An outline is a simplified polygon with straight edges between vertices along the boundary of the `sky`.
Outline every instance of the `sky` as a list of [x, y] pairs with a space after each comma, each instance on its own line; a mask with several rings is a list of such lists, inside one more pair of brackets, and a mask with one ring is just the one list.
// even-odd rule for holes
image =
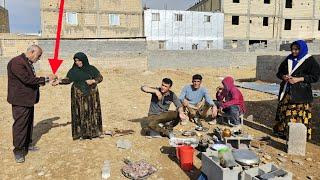
[[[0, 0], [0, 5], [3, 6], [5, 1], [5, 5], [9, 12], [9, 17], [10, 31], [13, 33], [37, 33], [41, 30], [40, 23], [40, 0], [4, 0]], [[171, 9], [184, 10], [193, 5], [196, 0], [142, 0], [143, 6], [145, 5], [149, 8], [156, 9]]]

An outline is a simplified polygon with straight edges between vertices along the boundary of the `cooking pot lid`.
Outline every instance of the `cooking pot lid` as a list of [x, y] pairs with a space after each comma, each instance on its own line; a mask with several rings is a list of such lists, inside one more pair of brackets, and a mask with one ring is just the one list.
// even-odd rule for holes
[[252, 151], [247, 149], [234, 149], [232, 152], [235, 160], [240, 164], [243, 165], [253, 165], [258, 164], [260, 160], [258, 156]]

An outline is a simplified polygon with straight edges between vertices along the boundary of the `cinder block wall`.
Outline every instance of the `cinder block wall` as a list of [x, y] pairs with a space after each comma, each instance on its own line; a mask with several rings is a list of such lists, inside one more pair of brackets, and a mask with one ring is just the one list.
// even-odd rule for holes
[[[138, 40], [126, 39], [94, 39], [90, 40], [81, 39], [77, 40], [61, 40], [59, 58], [65, 60], [57, 72], [64, 72], [71, 68], [73, 61], [73, 55], [78, 52], [82, 52], [86, 53], [91, 64], [97, 66], [98, 69], [102, 70], [114, 68], [135, 69], [147, 70], [147, 64], [146, 41], [143, 39]], [[49, 58], [53, 58], [55, 42], [54, 40], [34, 39], [10, 39], [0, 41], [0, 49], [2, 53], [0, 56], [0, 75], [6, 75], [6, 69], [8, 61], [12, 58], [26, 51], [27, 47], [33, 44], [38, 44], [44, 51], [43, 55], [40, 61], [34, 65], [41, 71], [47, 72], [51, 71], [48, 60]]]
[[251, 53], [232, 52], [224, 50], [200, 50], [202, 51], [194, 50], [186, 50], [182, 51], [148, 51], [148, 68], [151, 69], [179, 68], [184, 68], [205, 67], [209, 68], [216, 67], [214, 68], [225, 67], [248, 66], [255, 66], [257, 54]]
[[[257, 57], [256, 68], [256, 79], [259, 80], [274, 83], [279, 83], [281, 82], [276, 76], [277, 71], [280, 64], [286, 57], [287, 56], [273, 55], [265, 55], [263, 56], [259, 56]], [[313, 88], [320, 89], [320, 82], [316, 82], [318, 83], [313, 84]], [[320, 55], [313, 55], [319, 64], [320, 64]]]

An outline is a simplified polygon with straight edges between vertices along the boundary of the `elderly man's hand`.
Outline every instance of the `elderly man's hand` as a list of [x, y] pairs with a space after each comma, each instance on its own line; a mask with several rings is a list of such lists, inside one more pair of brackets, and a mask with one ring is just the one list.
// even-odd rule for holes
[[54, 74], [49, 74], [51, 75], [48, 75], [50, 81], [58, 79], [58, 76]]
[[51, 83], [52, 86], [56, 86], [59, 85], [60, 81], [61, 83], [61, 79], [55, 79], [57, 80], [53, 80]]

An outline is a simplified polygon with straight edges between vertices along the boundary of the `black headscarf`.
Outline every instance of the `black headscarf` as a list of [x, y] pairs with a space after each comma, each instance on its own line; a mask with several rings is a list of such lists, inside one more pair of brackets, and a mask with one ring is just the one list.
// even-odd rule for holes
[[67, 76], [74, 84], [75, 86], [81, 90], [84, 94], [84, 95], [88, 95], [89, 93], [89, 87], [85, 81], [87, 80], [96, 78], [100, 73], [94, 66], [90, 65], [87, 57], [86, 54], [82, 53], [83, 52], [79, 52], [75, 54], [73, 58], [75, 60], [76, 58], [82, 61], [83, 65], [82, 67], [79, 67], [74, 63], [72, 68], [68, 71]]

